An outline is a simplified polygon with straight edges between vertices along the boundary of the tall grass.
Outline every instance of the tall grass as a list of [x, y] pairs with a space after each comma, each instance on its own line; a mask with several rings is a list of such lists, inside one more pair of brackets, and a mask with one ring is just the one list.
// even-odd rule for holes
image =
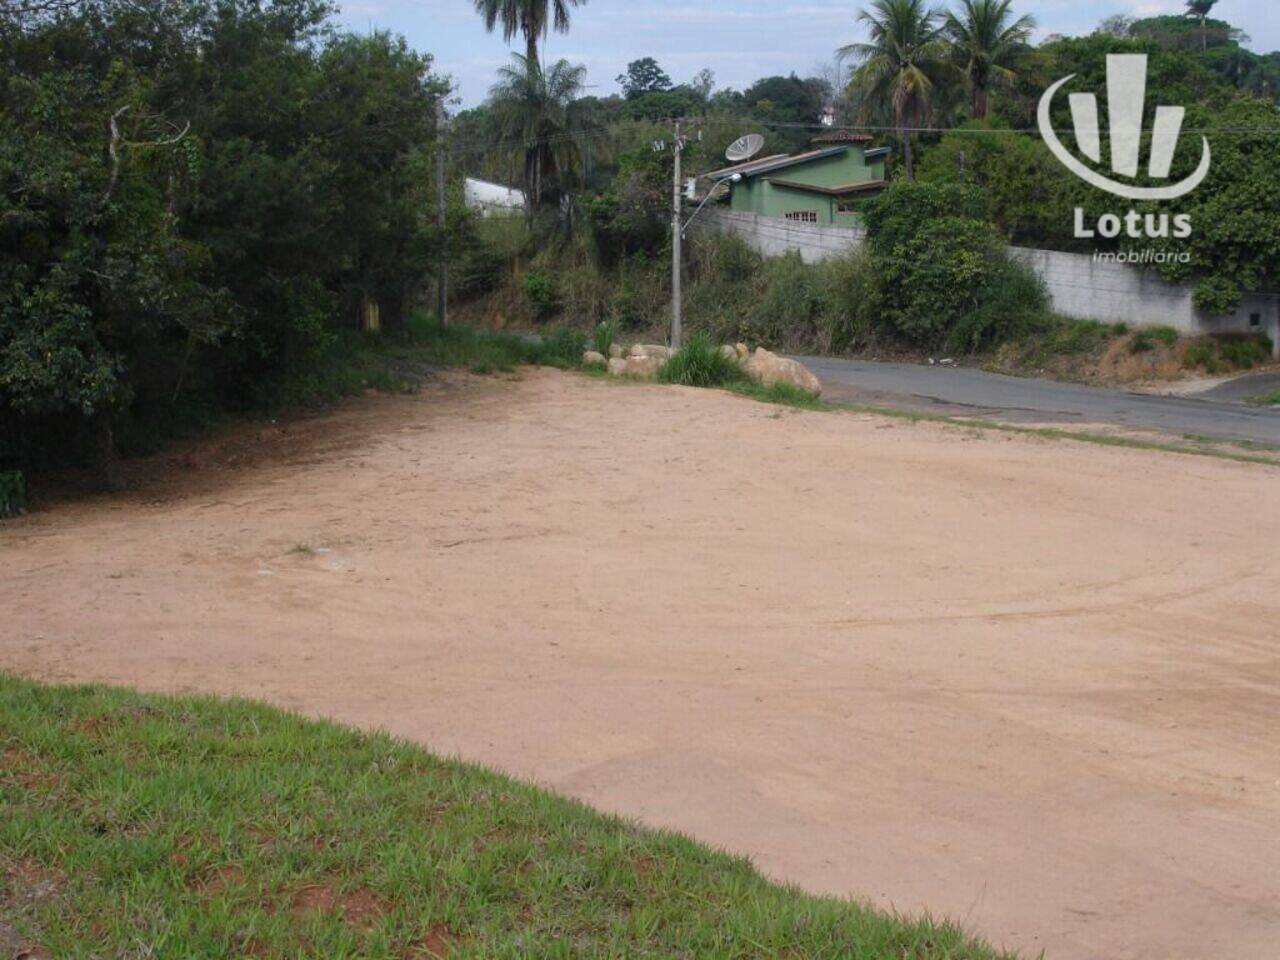
[[702, 387], [722, 387], [747, 380], [737, 360], [724, 355], [706, 333], [695, 333], [688, 340], [660, 369], [659, 378], [662, 382]]

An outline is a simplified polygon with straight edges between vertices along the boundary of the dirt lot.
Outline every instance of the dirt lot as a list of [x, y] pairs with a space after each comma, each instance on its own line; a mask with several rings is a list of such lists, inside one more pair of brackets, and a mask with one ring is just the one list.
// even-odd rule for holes
[[595, 804], [750, 854], [770, 875], [903, 910], [949, 914], [997, 942], [1058, 958], [1275, 960], [1280, 924], [1280, 469], [846, 414], [804, 413], [707, 391], [613, 383], [536, 370], [517, 380], [446, 378], [411, 398], [364, 398], [327, 417], [243, 431], [175, 458], [172, 468], [128, 497], [61, 505], [0, 527], [0, 668], [55, 680], [100, 680], [152, 689], [232, 692], [413, 737], [435, 748], [527, 776]]

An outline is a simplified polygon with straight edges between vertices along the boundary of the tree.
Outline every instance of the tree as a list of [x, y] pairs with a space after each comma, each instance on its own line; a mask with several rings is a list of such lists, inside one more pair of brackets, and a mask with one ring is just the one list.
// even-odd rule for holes
[[975, 119], [985, 119], [989, 112], [991, 87], [998, 84], [1011, 82], [1013, 75], [1011, 66], [1025, 51], [1035, 24], [1034, 18], [1027, 14], [1014, 20], [1011, 10], [1012, 0], [961, 0], [959, 13], [949, 12], [946, 16], [945, 32], [952, 46], [953, 55], [965, 73], [972, 97], [972, 114]]
[[586, 0], [475, 0], [475, 9], [483, 17], [488, 32], [493, 32], [500, 23], [504, 41], [508, 42], [518, 33], [524, 37], [526, 42], [526, 60], [538, 62], [538, 38], [545, 38], [552, 26], [557, 32], [566, 33], [569, 28], [569, 8], [586, 2]]
[[491, 106], [501, 137], [518, 141], [523, 154], [523, 184], [530, 214], [543, 205], [549, 182], [558, 177], [562, 181], [581, 167], [581, 152], [576, 135], [582, 134], [582, 115], [575, 102], [582, 92], [586, 68], [561, 59], [545, 71], [537, 61], [515, 54], [510, 65], [499, 69], [499, 80], [491, 89]]
[[710, 68], [703, 68], [696, 73], [688, 85], [699, 97], [704, 105], [708, 102], [715, 86], [715, 74]]
[[1201, 30], [1202, 49], [1207, 49], [1208, 44], [1206, 26], [1208, 16], [1218, 0], [1187, 0], [1188, 16], [1198, 18]]
[[425, 166], [435, 134], [431, 118], [448, 85], [430, 74], [430, 60], [385, 33], [354, 38], [327, 25], [330, 7], [316, 0], [98, 0], [31, 17], [29, 4], [0, 3], [0, 249], [0, 470], [96, 461], [102, 482], [113, 484], [116, 453], [150, 451], [202, 412], [317, 397], [317, 367], [337, 357], [362, 295], [406, 302], [421, 282], [439, 236], [429, 224], [430, 192]]
[[1136, 18], [1123, 14], [1115, 14], [1104, 19], [1099, 25], [1095, 32], [1121, 38], [1130, 38]]
[[851, 59], [856, 66], [853, 82], [863, 99], [863, 110], [883, 109], [890, 113], [901, 137], [908, 179], [915, 175], [910, 135], [910, 126], [927, 116], [939, 80], [947, 71], [948, 50], [943, 34], [942, 15], [939, 10], [925, 7], [924, 0], [874, 0], [870, 10], [861, 11], [857, 20], [867, 25], [870, 40], [840, 47], [837, 55]]
[[646, 94], [666, 91], [672, 88], [672, 81], [653, 57], [646, 57], [631, 62], [627, 65], [626, 72], [615, 79], [620, 86], [627, 100], [633, 100]]

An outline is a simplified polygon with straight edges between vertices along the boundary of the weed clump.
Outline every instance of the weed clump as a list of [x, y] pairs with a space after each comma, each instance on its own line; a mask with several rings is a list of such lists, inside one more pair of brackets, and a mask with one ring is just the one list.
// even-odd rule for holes
[[720, 350], [706, 333], [697, 333], [690, 337], [683, 347], [670, 357], [659, 372], [659, 378], [662, 382], [702, 387], [722, 387], [745, 381], [746, 377], [736, 359], [732, 359]]

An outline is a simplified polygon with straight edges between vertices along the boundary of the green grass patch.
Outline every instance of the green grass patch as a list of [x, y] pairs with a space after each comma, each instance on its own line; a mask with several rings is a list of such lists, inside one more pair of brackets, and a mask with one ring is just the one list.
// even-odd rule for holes
[[389, 340], [378, 346], [379, 351], [395, 353], [432, 365], [466, 367], [476, 372], [510, 371], [520, 364], [538, 364], [568, 369], [578, 365], [586, 345], [585, 334], [567, 329], [555, 329], [536, 337], [501, 331], [487, 331], [464, 326], [443, 326], [429, 316], [419, 315], [412, 318], [403, 337]]
[[1261, 406], [1267, 406], [1280, 405], [1280, 389], [1269, 393], [1255, 396], [1248, 398], [1247, 402], [1252, 405]]
[[722, 352], [707, 334], [699, 332], [690, 336], [686, 343], [668, 359], [657, 375], [662, 382], [702, 387], [722, 387], [746, 381], [746, 375], [736, 358], [731, 358]]
[[416, 746], [236, 700], [158, 697], [99, 687], [50, 687], [0, 676], [0, 945], [60, 958], [147, 956], [193, 958], [524, 958], [861, 958], [865, 960], [986, 960], [1004, 956], [946, 924], [883, 914], [855, 903], [811, 896], [767, 882], [746, 862], [669, 833], [648, 830], [473, 766], [440, 759]]
[[1270, 340], [1264, 336], [1231, 334], [1204, 336], [1189, 345], [1184, 353], [1184, 364], [1189, 367], [1198, 368], [1212, 375], [1248, 369], [1266, 362], [1270, 359], [1272, 347]]
[[1171, 346], [1178, 341], [1179, 335], [1175, 329], [1167, 326], [1153, 326], [1140, 329], [1133, 335], [1129, 343], [1129, 349], [1131, 353], [1139, 353], [1152, 351], [1157, 345]]
[[826, 410], [839, 409], [834, 405], [822, 401], [811, 393], [788, 383], [776, 383], [767, 387], [749, 380], [743, 380], [726, 385], [728, 389], [735, 393], [761, 401], [812, 410]]

